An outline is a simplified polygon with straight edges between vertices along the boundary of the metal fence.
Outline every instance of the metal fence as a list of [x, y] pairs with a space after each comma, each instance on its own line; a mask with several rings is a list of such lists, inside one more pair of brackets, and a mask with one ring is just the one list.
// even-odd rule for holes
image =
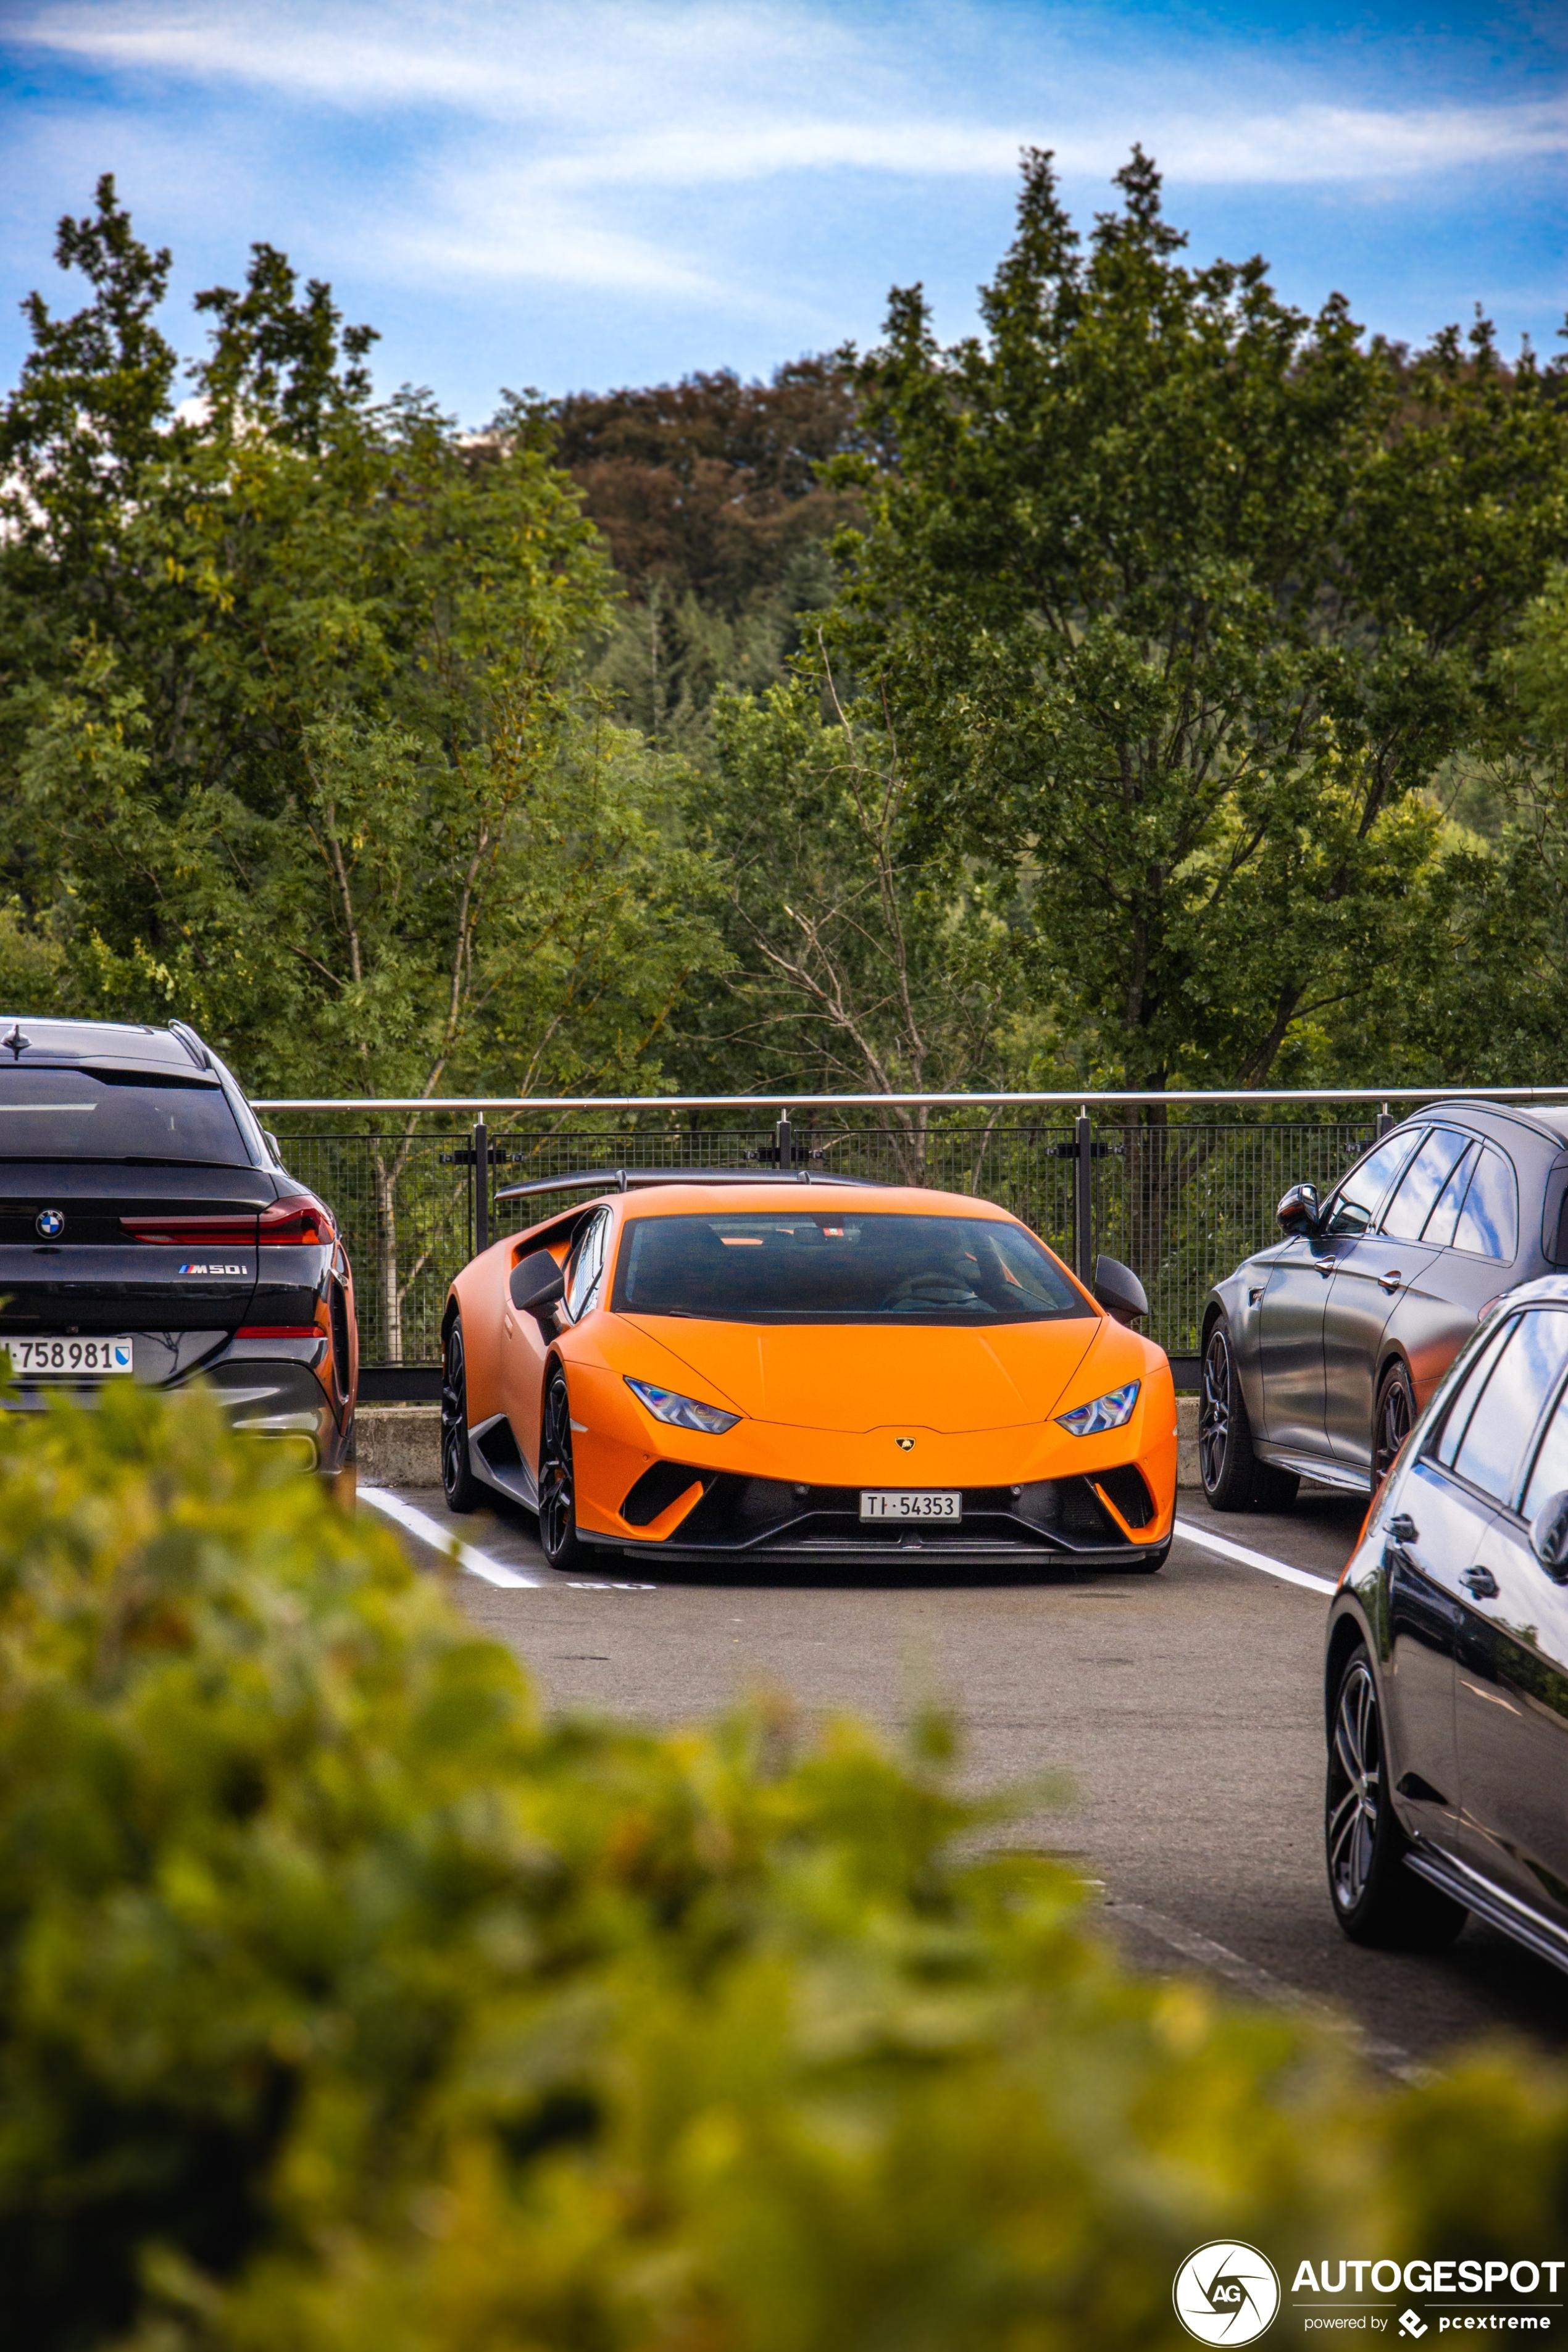
[[[1440, 1099], [1437, 1089], [1314, 1097], [1279, 1093], [1215, 1096], [801, 1097], [781, 1108], [739, 1097], [584, 1100], [548, 1103], [267, 1102], [289, 1169], [333, 1207], [353, 1258], [364, 1363], [383, 1394], [430, 1390], [447, 1283], [477, 1248], [554, 1213], [569, 1195], [498, 1202], [496, 1193], [521, 1181], [623, 1167], [801, 1166], [973, 1194], [1006, 1206], [1087, 1276], [1100, 1250], [1133, 1266], [1149, 1291], [1151, 1333], [1177, 1359], [1196, 1353], [1203, 1298], [1214, 1281], [1273, 1236], [1275, 1203], [1289, 1184], [1308, 1180], [1325, 1189], [1410, 1102]], [[1568, 1089], [1485, 1089], [1492, 1099], [1568, 1094]]]

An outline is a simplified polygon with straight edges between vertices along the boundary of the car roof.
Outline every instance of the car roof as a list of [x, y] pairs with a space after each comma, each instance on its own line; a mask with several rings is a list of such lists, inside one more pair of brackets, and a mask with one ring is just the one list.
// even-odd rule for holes
[[1401, 1128], [1455, 1121], [1487, 1131], [1489, 1122], [1492, 1131], [1522, 1129], [1526, 1133], [1560, 1150], [1568, 1142], [1568, 1106], [1506, 1104], [1459, 1097], [1438, 1099], [1415, 1110], [1399, 1122]]
[[[847, 1213], [912, 1213], [979, 1216], [1000, 1222], [1019, 1222], [1005, 1210], [978, 1198], [909, 1185], [875, 1185], [851, 1181], [838, 1183], [814, 1171], [808, 1186], [785, 1179], [772, 1182], [742, 1180], [734, 1183], [683, 1183], [677, 1180], [624, 1195], [624, 1211], [628, 1219], [658, 1214], [703, 1213], [814, 1215], [827, 1208]], [[622, 1200], [621, 1195], [605, 1195], [606, 1200]]]
[[78, 1066], [132, 1069], [216, 1082], [208, 1070], [198, 1064], [195, 1050], [172, 1030], [142, 1024], [53, 1019], [7, 1013], [0, 1015], [0, 1071], [7, 1067]]

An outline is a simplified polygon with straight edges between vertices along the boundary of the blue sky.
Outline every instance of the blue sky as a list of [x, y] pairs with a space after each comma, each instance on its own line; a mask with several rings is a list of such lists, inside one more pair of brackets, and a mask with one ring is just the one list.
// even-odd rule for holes
[[98, 173], [111, 169], [143, 235], [176, 256], [171, 333], [195, 349], [188, 298], [199, 285], [239, 282], [253, 237], [281, 245], [304, 272], [330, 278], [348, 316], [379, 327], [378, 383], [424, 383], [468, 424], [485, 420], [502, 384], [553, 391], [656, 381], [726, 364], [759, 375], [796, 352], [876, 339], [889, 284], [924, 280], [944, 339], [960, 335], [1009, 236], [1020, 144], [1057, 149], [1069, 201], [1085, 226], [1134, 138], [1165, 170], [1167, 207], [1202, 257], [1264, 253], [1284, 294], [1309, 309], [1342, 289], [1363, 322], [1415, 342], [1481, 302], [1511, 344], [1525, 331], [1550, 351], [1568, 305], [1568, 9], [1554, 0], [1488, 7], [1363, 5], [1053, 5], [1053, 0], [0, 0], [0, 383], [13, 381], [26, 341], [15, 305], [32, 286], [63, 308], [77, 296], [50, 257], [57, 215], [87, 209]]

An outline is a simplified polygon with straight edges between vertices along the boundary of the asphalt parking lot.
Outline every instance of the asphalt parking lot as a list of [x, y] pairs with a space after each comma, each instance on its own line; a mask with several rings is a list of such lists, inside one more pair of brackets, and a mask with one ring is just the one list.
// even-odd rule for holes
[[[1324, 1490], [1306, 1490], [1289, 1515], [1221, 1517], [1184, 1490], [1178, 1538], [1163, 1573], [979, 1581], [913, 1564], [798, 1580], [677, 1568], [647, 1585], [617, 1562], [600, 1581], [557, 1577], [543, 1561], [531, 1517], [521, 1510], [457, 1518], [437, 1490], [416, 1489], [392, 1500], [474, 1549], [456, 1585], [465, 1611], [527, 1662], [552, 1704], [668, 1724], [705, 1715], [761, 1686], [784, 1690], [807, 1712], [858, 1711], [896, 1739], [916, 1706], [934, 1697], [954, 1709], [963, 1727], [966, 1778], [987, 1787], [1064, 1773], [1070, 1789], [1060, 1803], [1028, 1815], [1015, 1834], [1074, 1856], [1102, 1887], [1107, 1916], [1140, 1966], [1199, 1969], [1248, 1993], [1321, 2004], [1351, 2023], [1375, 2061], [1398, 2073], [1431, 2063], [1459, 2042], [1503, 2031], [1556, 2049], [1568, 2041], [1562, 1975], [1473, 1922], [1449, 1953], [1433, 1958], [1359, 1951], [1343, 1941], [1331, 1915], [1321, 1861], [1321, 1653], [1327, 1592], [1209, 1549], [1198, 1538], [1240, 1546], [1331, 1585], [1352, 1547], [1363, 1506]], [[417, 1528], [405, 1530], [416, 1558], [432, 1557]]]

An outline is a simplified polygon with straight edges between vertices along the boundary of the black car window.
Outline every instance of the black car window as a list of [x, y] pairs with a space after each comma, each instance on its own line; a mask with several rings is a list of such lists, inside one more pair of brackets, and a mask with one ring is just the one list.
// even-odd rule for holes
[[1481, 1152], [1480, 1145], [1473, 1142], [1452, 1171], [1439, 1196], [1424, 1230], [1422, 1239], [1445, 1248], [1452, 1244], [1458, 1220], [1465, 1201], [1470, 1180]]
[[1401, 1130], [1384, 1139], [1345, 1179], [1330, 1202], [1322, 1231], [1330, 1234], [1352, 1234], [1365, 1232], [1373, 1223], [1387, 1192], [1416, 1146], [1425, 1130], [1414, 1128]]
[[1555, 1494], [1568, 1490], [1568, 1389], [1564, 1389], [1549, 1418], [1530, 1473], [1521, 1507], [1523, 1517], [1531, 1521]]
[[1392, 1237], [1413, 1240], [1419, 1237], [1457, 1163], [1463, 1156], [1469, 1139], [1456, 1129], [1439, 1127], [1432, 1129], [1411, 1161], [1397, 1188], [1382, 1222], [1382, 1231]]
[[1042, 1245], [1025, 1228], [996, 1218], [794, 1208], [751, 1214], [726, 1211], [633, 1218], [619, 1255], [615, 1301], [617, 1311], [684, 1316], [731, 1322], [1003, 1325], [1092, 1315], [1092, 1309]]
[[1543, 1403], [1568, 1366], [1568, 1314], [1541, 1310], [1522, 1314], [1493, 1361], [1493, 1368], [1467, 1426], [1453, 1463], [1458, 1474], [1489, 1496], [1504, 1502], [1513, 1501], [1522, 1455], [1539, 1423]]
[[191, 1079], [100, 1073], [68, 1067], [0, 1068], [0, 1160], [136, 1160], [248, 1168], [253, 1160], [223, 1088], [193, 1074]]
[[1436, 1460], [1450, 1467], [1465, 1434], [1468, 1423], [1496, 1360], [1499, 1348], [1511, 1336], [1514, 1322], [1510, 1318], [1494, 1328], [1469, 1364], [1446, 1411], [1434, 1450]]
[[1516, 1254], [1518, 1234], [1517, 1185], [1511, 1163], [1490, 1145], [1482, 1148], [1456, 1229], [1454, 1247], [1504, 1263], [1511, 1263]]

